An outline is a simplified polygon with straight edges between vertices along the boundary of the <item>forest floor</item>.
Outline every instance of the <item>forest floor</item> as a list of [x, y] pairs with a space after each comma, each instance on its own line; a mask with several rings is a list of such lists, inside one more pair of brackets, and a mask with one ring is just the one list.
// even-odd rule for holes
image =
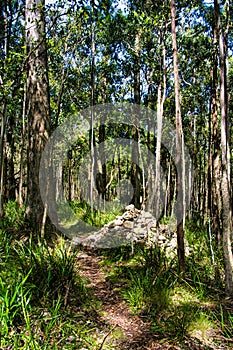
[[216, 251], [214, 265], [210, 251], [206, 229], [193, 227], [191, 222], [186, 231], [188, 242], [191, 248], [191, 254], [186, 257], [186, 275], [179, 274], [177, 258], [168, 256], [166, 251], [157, 246], [149, 247], [142, 242], [134, 245], [103, 249], [75, 246], [66, 238], [54, 233], [42, 242], [36, 237], [32, 237], [30, 228], [26, 227], [23, 212], [20, 212], [16, 203], [12, 202], [8, 206], [0, 232], [0, 349], [9, 350], [15, 349], [24, 350], [133, 350], [233, 350], [233, 298], [226, 296], [224, 290], [224, 267], [221, 253]]
[[122, 298], [120, 292], [120, 288], [122, 288], [124, 282], [115, 284], [112, 284], [107, 278], [110, 267], [101, 268], [100, 264], [102, 259], [90, 251], [87, 253], [81, 253], [79, 256], [80, 268], [79, 273], [84, 277], [90, 281], [89, 288], [90, 286], [93, 290], [94, 297], [101, 302], [102, 312], [102, 322], [110, 324], [110, 332], [105, 339], [107, 343], [112, 337], [111, 333], [116, 328], [120, 329], [122, 336], [120, 333], [120, 339], [114, 340], [116, 349], [171, 349], [171, 347], [166, 347], [166, 344], [161, 345], [154, 342], [153, 335], [150, 331], [150, 326], [146, 320], [142, 320], [139, 316], [131, 314], [126, 302]]
[[[115, 281], [108, 277], [112, 267], [102, 263], [104, 258], [89, 249], [78, 253], [78, 263], [79, 274], [87, 280], [88, 286], [92, 291], [94, 300], [100, 305], [98, 313], [99, 315], [99, 322], [108, 326], [107, 330], [100, 332], [99, 350], [107, 348], [125, 350], [135, 349], [146, 350], [169, 350], [181, 350], [185, 349], [200, 350], [209, 349], [220, 350], [227, 350], [232, 348], [225, 345], [216, 345], [214, 342], [208, 341], [208, 345], [196, 339], [195, 340], [189, 337], [184, 338], [182, 342], [176, 343], [172, 342], [168, 337], [163, 339], [155, 332], [151, 330], [151, 322], [149, 316], [132, 313], [127, 303], [122, 296], [121, 291], [125, 286], [126, 282], [120, 278]], [[211, 338], [216, 337], [212, 333]]]

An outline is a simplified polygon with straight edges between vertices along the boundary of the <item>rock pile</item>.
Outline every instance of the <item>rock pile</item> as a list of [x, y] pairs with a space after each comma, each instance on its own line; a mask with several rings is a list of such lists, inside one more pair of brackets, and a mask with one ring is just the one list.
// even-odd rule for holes
[[[167, 225], [160, 225], [158, 230], [156, 226], [156, 221], [152, 214], [146, 211], [137, 209], [131, 204], [126, 207], [124, 212], [121, 216], [117, 216], [116, 219], [107, 224], [100, 230], [90, 235], [86, 238], [82, 240], [82, 245], [97, 248], [109, 248], [133, 244], [138, 242], [142, 242], [149, 246], [155, 244], [165, 249], [171, 257], [176, 254], [176, 249], [177, 243], [176, 232], [172, 231]], [[186, 254], [190, 253], [188, 246], [186, 243]]]

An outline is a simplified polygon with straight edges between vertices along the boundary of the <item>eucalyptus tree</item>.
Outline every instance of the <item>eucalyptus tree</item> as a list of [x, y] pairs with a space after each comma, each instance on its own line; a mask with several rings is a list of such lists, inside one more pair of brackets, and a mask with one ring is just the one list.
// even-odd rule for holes
[[40, 195], [39, 180], [39, 171], [41, 155], [49, 135], [49, 121], [50, 113], [49, 90], [47, 59], [47, 54], [45, 26], [45, 4], [44, 0], [27, 0], [25, 9], [26, 27], [26, 42], [28, 59], [27, 66], [27, 107], [28, 129], [28, 160], [27, 169], [28, 173], [27, 184], [27, 215], [32, 227], [35, 231], [40, 232], [43, 227], [43, 219], [45, 222], [46, 214], [45, 209]]
[[22, 74], [25, 66], [24, 47], [23, 22], [23, 5], [22, 1], [16, 2], [1, 1], [0, 8], [1, 25], [0, 32], [0, 93], [1, 115], [1, 127], [0, 150], [0, 211], [3, 215], [3, 198], [14, 200], [18, 195], [18, 191], [17, 187], [18, 181], [16, 175], [19, 169], [17, 162], [18, 156], [17, 152], [20, 136], [21, 121], [20, 116], [22, 109], [22, 95], [24, 79]]
[[220, 72], [220, 103], [221, 125], [221, 150], [222, 172], [221, 186], [222, 196], [222, 212], [223, 250], [225, 265], [225, 288], [227, 293], [231, 295], [233, 294], [233, 264], [232, 241], [232, 208], [231, 187], [229, 169], [229, 162], [230, 160], [228, 155], [229, 147], [227, 125], [228, 119], [227, 96], [227, 73], [226, 69], [227, 51], [227, 44], [229, 25], [229, 2], [226, 0], [226, 26], [224, 27], [222, 22], [220, 6], [221, 4], [220, 0], [214, 0], [214, 6], [217, 22], [219, 52]]
[[3, 72], [6, 68], [6, 62], [8, 55], [8, 45], [9, 37], [7, 34], [8, 31], [7, 26], [7, 6], [6, 2], [1, 2], [0, 9], [0, 14], [1, 38], [1, 56], [3, 64], [2, 65], [0, 80], [1, 92], [1, 124], [0, 147], [0, 215], [3, 216], [3, 189], [4, 167], [4, 144], [5, 134], [7, 119], [7, 106], [4, 91], [4, 81]]
[[[91, 52], [90, 41], [91, 36], [90, 19], [90, 8], [83, 4], [68, 2], [63, 6], [61, 2], [56, 2], [46, 6], [46, 19], [48, 23], [47, 30], [49, 79], [50, 83], [50, 93], [51, 115], [50, 122], [51, 132], [55, 129], [68, 118], [84, 108], [90, 106], [91, 94], [91, 85], [90, 81], [91, 71], [90, 56]], [[65, 164], [60, 163], [56, 166], [55, 197], [58, 201], [64, 199], [64, 195], [70, 200], [79, 199], [79, 193], [76, 178], [77, 158], [76, 160], [78, 146], [75, 145], [69, 150]], [[64, 193], [57, 190], [63, 182], [64, 189]], [[83, 147], [87, 152], [88, 144]]]
[[207, 187], [207, 179], [206, 172], [207, 168], [208, 140], [208, 132], [206, 124], [208, 122], [210, 98], [210, 78], [211, 56], [212, 55], [210, 38], [211, 34], [211, 28], [206, 20], [206, 16], [201, 3], [198, 1], [180, 9], [179, 21], [177, 27], [177, 38], [179, 50], [179, 71], [182, 101], [182, 114], [183, 130], [185, 143], [188, 147], [193, 159], [193, 163], [195, 170], [193, 182], [193, 192], [191, 206], [192, 213], [195, 218], [203, 223], [207, 215], [206, 205]]
[[172, 35], [173, 55], [174, 78], [175, 92], [175, 101], [176, 123], [176, 165], [178, 173], [177, 180], [177, 188], [180, 195], [177, 199], [177, 211], [176, 215], [177, 219], [177, 249], [179, 264], [179, 268], [181, 272], [185, 272], [185, 260], [184, 237], [184, 229], [183, 225], [184, 217], [184, 196], [185, 187], [183, 183], [183, 176], [185, 170], [183, 166], [184, 162], [184, 145], [181, 112], [181, 106], [180, 83], [179, 77], [178, 58], [178, 53], [176, 35], [176, 7], [175, 0], [171, 0], [171, 31]]

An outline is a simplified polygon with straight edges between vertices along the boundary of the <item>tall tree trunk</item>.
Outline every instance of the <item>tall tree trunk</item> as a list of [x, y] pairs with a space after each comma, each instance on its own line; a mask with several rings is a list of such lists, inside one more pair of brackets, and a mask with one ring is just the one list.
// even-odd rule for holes
[[7, 167], [7, 198], [14, 201], [16, 198], [16, 192], [15, 173], [15, 163], [14, 161], [16, 148], [15, 145], [15, 139], [14, 135], [15, 125], [15, 119], [11, 112], [10, 118], [9, 116], [8, 121], [8, 131], [6, 136], [8, 148]]
[[216, 10], [214, 14], [213, 31], [213, 62], [212, 85], [212, 101], [211, 105], [212, 123], [212, 142], [210, 152], [212, 153], [212, 157], [209, 159], [211, 167], [209, 169], [212, 173], [210, 176], [212, 180], [212, 189], [210, 192], [209, 205], [209, 211], [213, 221], [213, 232], [216, 238], [216, 242], [220, 245], [220, 217], [221, 205], [220, 182], [221, 167], [220, 150], [220, 140], [218, 118], [218, 46], [217, 29], [218, 15]]
[[26, 86], [24, 83], [24, 94], [23, 99], [22, 116], [22, 120], [21, 137], [21, 141], [20, 160], [19, 181], [18, 194], [18, 199], [20, 207], [21, 209], [23, 206], [23, 199], [24, 201], [23, 194], [23, 185], [24, 167], [24, 163], [25, 153], [24, 149], [25, 145], [25, 134], [26, 134], [25, 129], [25, 125], [26, 105], [26, 94], [27, 96], [26, 90]]
[[[135, 146], [137, 143], [137, 147], [133, 147], [132, 156], [131, 177], [131, 181], [134, 189], [134, 193], [132, 201], [136, 208], [140, 208], [141, 206], [140, 196], [141, 188], [140, 174], [138, 165], [139, 163], [139, 148], [138, 150], [139, 142], [139, 116], [135, 116], [136, 120], [135, 121], [135, 126], [133, 126], [132, 138], [135, 142]], [[140, 94], [140, 33], [137, 33], [135, 38], [134, 59], [134, 66], [133, 70], [134, 74], [134, 103], [140, 105], [140, 99], [141, 101]]]
[[[4, 210], [3, 212], [4, 192], [4, 153], [6, 132], [7, 118], [7, 105], [6, 101], [3, 101], [1, 108], [1, 122], [0, 145], [0, 216], [3, 216]], [[7, 25], [8, 27], [7, 18], [7, 3], [3, 0], [0, 5], [0, 29], [3, 34], [1, 39], [1, 43], [0, 43], [3, 48], [4, 62], [4, 66], [6, 65], [6, 61], [8, 56], [9, 46], [9, 35]], [[3, 78], [4, 77], [0, 76], [0, 85], [3, 85]]]
[[93, 110], [95, 103], [95, 56], [96, 52], [95, 39], [95, 20], [94, 16], [95, 12], [95, 0], [91, 0], [91, 12], [92, 10], [91, 17], [91, 108], [91, 113], [90, 138], [91, 160], [89, 178], [90, 176], [90, 202], [91, 212], [93, 212], [94, 206], [94, 180], [95, 160], [95, 156], [94, 151], [95, 153], [94, 144], [95, 143], [94, 136], [94, 108]]
[[28, 170], [27, 187], [28, 191], [27, 196], [27, 215], [33, 229], [39, 234], [42, 226], [42, 220], [44, 216], [44, 206], [40, 196], [39, 179], [39, 171], [41, 155], [49, 135], [49, 86], [47, 70], [47, 56], [45, 30], [44, 8], [45, 4], [44, 0], [26, 0], [26, 34], [28, 57], [27, 84], [27, 105], [28, 127]]
[[184, 229], [183, 225], [184, 217], [184, 199], [183, 176], [183, 171], [184, 173], [183, 164], [184, 164], [183, 139], [182, 121], [181, 114], [181, 102], [180, 87], [178, 65], [178, 55], [176, 35], [176, 9], [175, 0], [171, 0], [171, 28], [172, 34], [173, 56], [174, 75], [175, 93], [175, 103], [176, 125], [176, 156], [177, 180], [177, 192], [179, 195], [177, 198], [177, 210], [176, 214], [177, 218], [177, 251], [178, 255], [179, 267], [180, 272], [185, 272], [185, 260], [184, 237]]
[[[101, 116], [100, 120], [100, 124], [98, 132], [98, 139], [99, 143], [101, 146], [101, 155], [99, 155], [97, 163], [98, 179], [96, 179], [98, 186], [98, 190], [101, 195], [101, 199], [103, 202], [103, 209], [105, 209], [106, 192], [107, 178], [106, 158], [105, 151], [105, 146], [104, 144], [106, 131], [105, 128], [106, 117], [105, 116]], [[102, 102], [103, 104], [107, 103], [107, 80], [106, 76], [103, 76], [101, 80], [101, 92]], [[105, 56], [104, 60], [105, 62], [106, 58]]]
[[221, 136], [222, 158], [222, 179], [221, 183], [222, 197], [222, 220], [223, 242], [223, 250], [225, 266], [225, 289], [227, 294], [233, 294], [233, 258], [231, 242], [232, 222], [232, 218], [231, 195], [229, 178], [228, 173], [229, 166], [228, 165], [229, 160], [228, 157], [228, 147], [229, 147], [227, 139], [227, 90], [226, 67], [227, 43], [227, 33], [223, 33], [220, 12], [220, 0], [214, 0], [215, 11], [217, 15], [218, 31], [219, 42], [220, 64], [220, 99], [221, 121]]
[[2, 217], [4, 213], [3, 207], [4, 199], [4, 158], [5, 138], [5, 134], [7, 119], [7, 108], [6, 103], [3, 103], [2, 109], [1, 126], [0, 145], [0, 217]]
[[[166, 93], [166, 48], [163, 43], [163, 56], [160, 58], [161, 62], [161, 78], [159, 82], [158, 88], [157, 105], [157, 135], [156, 150], [155, 183], [155, 214], [157, 226], [158, 228], [158, 223], [160, 211], [161, 197], [160, 192], [161, 194], [161, 170], [160, 172], [161, 164], [161, 147], [162, 135], [163, 113], [164, 105]], [[161, 38], [160, 45], [162, 45], [163, 38], [161, 33]]]

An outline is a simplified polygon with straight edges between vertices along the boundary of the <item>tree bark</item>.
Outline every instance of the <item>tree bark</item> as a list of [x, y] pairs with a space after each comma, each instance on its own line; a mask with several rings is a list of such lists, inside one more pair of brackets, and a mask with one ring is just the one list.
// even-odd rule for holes
[[210, 141], [209, 160], [209, 166], [208, 171], [212, 173], [209, 174], [209, 201], [208, 199], [210, 216], [213, 221], [213, 231], [217, 243], [219, 246], [221, 242], [220, 231], [220, 219], [221, 205], [220, 182], [221, 167], [220, 150], [220, 139], [218, 117], [218, 46], [217, 29], [218, 15], [215, 7], [213, 26], [213, 61], [212, 84], [212, 90], [211, 113], [212, 125], [210, 125], [210, 130], [212, 126], [212, 133], [210, 132], [212, 136]]
[[24, 171], [25, 153], [24, 149], [25, 145], [25, 136], [26, 132], [25, 129], [25, 125], [26, 105], [26, 97], [27, 95], [26, 90], [26, 86], [24, 83], [23, 107], [22, 108], [22, 120], [21, 137], [21, 141], [20, 160], [19, 181], [18, 194], [18, 201], [21, 209], [23, 206], [24, 198], [23, 191]]
[[[158, 85], [157, 108], [157, 135], [156, 150], [156, 154], [155, 189], [155, 210], [156, 224], [158, 228], [158, 223], [160, 211], [161, 197], [160, 193], [161, 193], [161, 151], [162, 134], [163, 116], [163, 112], [166, 93], [166, 48], [164, 43], [163, 45], [163, 57], [160, 58], [161, 64], [160, 72], [162, 76], [161, 77]], [[162, 45], [163, 33], [161, 33], [160, 45]]]
[[184, 217], [184, 199], [183, 176], [183, 166], [184, 162], [183, 145], [183, 132], [182, 128], [181, 107], [181, 100], [180, 87], [178, 65], [178, 53], [176, 35], [176, 7], [175, 0], [171, 0], [171, 28], [172, 34], [173, 56], [174, 79], [175, 91], [175, 104], [176, 126], [176, 156], [177, 180], [177, 193], [179, 194], [177, 198], [177, 207], [176, 211], [177, 223], [177, 251], [178, 255], [179, 267], [180, 272], [185, 272], [185, 260], [184, 237], [184, 229], [183, 225]]
[[91, 108], [92, 106], [91, 111], [90, 134], [90, 139], [91, 161], [89, 174], [90, 180], [90, 187], [89, 191], [90, 195], [90, 202], [91, 212], [93, 212], [94, 208], [94, 185], [95, 155], [95, 150], [94, 146], [95, 146], [94, 124], [94, 110], [93, 108], [95, 104], [95, 57], [96, 53], [95, 34], [95, 17], [94, 19], [95, 11], [95, 0], [91, 0], [91, 34]]
[[[8, 116], [7, 118], [7, 105], [6, 101], [3, 101], [1, 108], [1, 121], [0, 144], [0, 217], [2, 217], [4, 213], [3, 207], [4, 199], [4, 173], [5, 147], [6, 129]], [[1, 45], [3, 48], [4, 62], [4, 66], [6, 65], [6, 61], [8, 56], [9, 42], [9, 36], [7, 28], [7, 4], [4, 0], [0, 5], [0, 27], [1, 33], [3, 33], [1, 40]], [[3, 85], [3, 78], [4, 77], [0, 76], [0, 85]]]
[[27, 191], [27, 215], [32, 228], [38, 233], [40, 232], [44, 213], [44, 207], [40, 196], [39, 179], [39, 172], [41, 155], [49, 136], [49, 86], [47, 70], [47, 57], [46, 44], [45, 29], [44, 8], [45, 4], [44, 0], [26, 0], [26, 35], [28, 56], [27, 83], [27, 106], [28, 128], [28, 158]]
[[220, 0], [214, 0], [215, 11], [217, 15], [218, 31], [219, 46], [220, 62], [220, 99], [221, 121], [221, 137], [222, 159], [222, 179], [221, 183], [222, 197], [222, 220], [223, 242], [223, 250], [225, 266], [225, 290], [227, 294], [233, 295], [233, 258], [231, 242], [232, 222], [232, 218], [231, 195], [229, 177], [228, 171], [229, 167], [229, 160], [227, 154], [228, 154], [227, 127], [227, 90], [226, 67], [227, 43], [227, 33], [223, 33], [223, 32], [220, 14]]
[[[139, 131], [138, 124], [139, 126], [138, 120], [139, 116], [135, 116], [135, 126], [133, 126], [132, 138], [138, 146], [133, 148], [132, 155], [131, 178], [131, 182], [134, 189], [134, 193], [132, 201], [136, 208], [140, 209], [141, 205], [140, 195], [141, 193], [141, 178], [138, 165], [139, 163]], [[140, 99], [141, 101], [140, 92], [140, 33], [137, 33], [135, 37], [134, 58], [134, 70], [133, 68], [134, 74], [134, 103], [140, 105]]]

